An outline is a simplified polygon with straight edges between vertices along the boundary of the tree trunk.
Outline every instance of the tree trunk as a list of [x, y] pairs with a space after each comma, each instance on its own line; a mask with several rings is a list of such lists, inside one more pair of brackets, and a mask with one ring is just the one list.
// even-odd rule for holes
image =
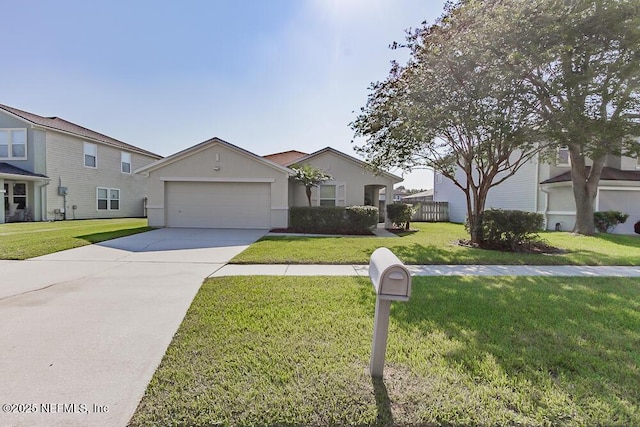
[[308, 201], [309, 207], [313, 206], [312, 205], [311, 200], [311, 187], [306, 187], [306, 194]]
[[570, 145], [569, 148], [571, 159], [571, 174], [573, 190], [576, 207], [576, 221], [573, 230], [574, 233], [585, 235], [595, 235], [595, 229], [594, 215], [595, 207], [595, 198], [597, 194], [598, 185], [605, 161], [605, 157], [601, 156], [593, 160], [593, 164], [588, 170], [585, 161], [585, 157], [580, 154], [580, 147], [577, 145]]

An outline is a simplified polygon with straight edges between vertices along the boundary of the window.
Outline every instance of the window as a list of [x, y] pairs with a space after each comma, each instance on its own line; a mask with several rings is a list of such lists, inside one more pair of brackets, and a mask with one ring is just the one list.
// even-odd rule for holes
[[27, 136], [26, 129], [0, 129], [0, 158], [5, 159], [12, 159], [27, 160], [27, 143], [26, 145]]
[[120, 189], [115, 189], [103, 188], [97, 187], [97, 210], [119, 210], [120, 200]]
[[336, 185], [320, 185], [320, 199], [319, 206], [336, 206]]
[[10, 204], [14, 203], [17, 204], [16, 209], [26, 209], [27, 203], [27, 184], [24, 182], [5, 182], [3, 187], [4, 193], [4, 207], [5, 211], [10, 211]]
[[94, 144], [84, 142], [84, 167], [97, 168], [97, 146]]
[[436, 184], [442, 184], [443, 182], [443, 176], [440, 172], [436, 173]]
[[123, 173], [130, 174], [131, 172], [131, 154], [126, 152], [121, 152], [121, 172]]
[[569, 159], [570, 159], [569, 154], [569, 150], [568, 146], [562, 146], [558, 148], [558, 152], [556, 164], [558, 166], [567, 166], [570, 164]]

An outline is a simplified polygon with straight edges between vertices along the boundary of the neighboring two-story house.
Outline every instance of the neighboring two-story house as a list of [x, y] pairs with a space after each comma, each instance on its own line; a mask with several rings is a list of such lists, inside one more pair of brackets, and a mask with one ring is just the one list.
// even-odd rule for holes
[[[489, 191], [486, 208], [514, 209], [544, 214], [546, 229], [569, 231], [573, 229], [575, 222], [576, 210], [570, 174], [571, 167], [567, 148], [558, 150], [557, 160], [553, 163], [544, 162], [537, 157], [525, 165], [513, 176]], [[633, 226], [640, 218], [640, 164], [637, 158], [609, 156], [602, 174], [595, 202], [595, 211], [617, 210], [629, 214], [627, 222], [616, 227], [613, 232], [621, 234], [634, 234]], [[449, 203], [449, 214], [451, 222], [464, 222], [467, 215], [465, 194], [449, 179], [434, 171], [434, 201], [445, 201]], [[465, 183], [464, 173], [460, 169], [457, 173], [457, 179]]]
[[141, 217], [145, 215], [146, 177], [132, 173], [136, 169], [158, 160], [161, 156], [56, 117], [45, 117], [0, 104], [0, 188], [4, 201], [4, 209], [0, 209], [0, 222], [127, 217]]

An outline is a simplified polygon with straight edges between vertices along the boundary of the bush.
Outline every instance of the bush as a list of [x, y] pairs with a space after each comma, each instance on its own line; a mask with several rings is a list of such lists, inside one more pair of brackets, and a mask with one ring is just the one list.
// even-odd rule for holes
[[386, 205], [386, 209], [388, 218], [391, 223], [395, 226], [401, 228], [409, 229], [410, 222], [414, 212], [413, 206], [409, 204], [394, 203]]
[[594, 220], [596, 228], [601, 232], [605, 233], [610, 232], [619, 224], [624, 224], [630, 215], [623, 213], [619, 211], [603, 211], [599, 212], [594, 212]]
[[371, 227], [377, 223], [378, 209], [370, 206], [330, 207], [320, 206], [308, 207], [291, 207], [289, 210], [289, 229], [296, 232], [309, 233], [359, 234], [362, 234], [370, 231]]
[[540, 240], [537, 233], [543, 226], [545, 217], [541, 214], [515, 210], [490, 209], [485, 211], [482, 216], [482, 231], [483, 241], [489, 244], [494, 245], [504, 246], [513, 251], [517, 250], [519, 246], [535, 243]]
[[364, 230], [377, 226], [379, 209], [373, 206], [350, 206], [345, 209], [347, 224], [350, 229], [355, 230]]
[[636, 234], [640, 234], [640, 221], [639, 221], [634, 224], [634, 231]]

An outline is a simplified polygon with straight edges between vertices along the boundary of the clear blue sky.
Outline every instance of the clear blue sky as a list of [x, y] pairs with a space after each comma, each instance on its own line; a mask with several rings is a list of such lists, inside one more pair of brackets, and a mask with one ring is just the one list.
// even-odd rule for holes
[[[443, 0], [211, 0], [207, 1], [91, 0], [0, 0], [4, 56], [0, 66], [0, 103], [45, 116], [58, 116], [121, 140], [166, 156], [215, 136], [260, 155], [292, 149], [309, 152], [330, 146], [354, 156], [350, 123], [366, 101], [369, 83], [386, 78], [392, 58], [404, 63], [408, 53], [387, 48], [392, 41], [403, 41], [405, 28], [418, 26], [425, 19], [431, 22], [442, 13]], [[431, 175], [423, 171], [406, 176], [407, 188], [432, 188]]]

